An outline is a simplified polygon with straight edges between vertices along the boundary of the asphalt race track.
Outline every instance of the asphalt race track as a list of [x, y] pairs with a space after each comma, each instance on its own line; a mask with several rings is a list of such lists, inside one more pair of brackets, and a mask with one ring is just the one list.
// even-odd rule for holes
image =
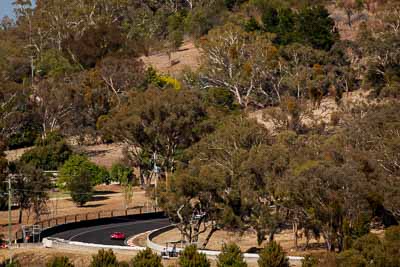
[[123, 240], [111, 240], [110, 235], [114, 232], [123, 232], [127, 238], [148, 231], [157, 229], [171, 224], [167, 218], [149, 219], [125, 219], [121, 218], [114, 222], [109, 224], [100, 225], [87, 227], [83, 227], [65, 231], [52, 235], [52, 237], [62, 238], [66, 240], [108, 245], [125, 245]]

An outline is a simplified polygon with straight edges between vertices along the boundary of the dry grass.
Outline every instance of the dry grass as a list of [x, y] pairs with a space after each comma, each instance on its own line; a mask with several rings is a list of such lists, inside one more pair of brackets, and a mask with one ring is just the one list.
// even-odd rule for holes
[[[220, 250], [223, 243], [234, 243], [238, 245], [242, 251], [247, 251], [253, 248], [261, 248], [266, 244], [265, 240], [259, 247], [257, 244], [257, 238], [255, 233], [250, 231], [243, 234], [234, 233], [234, 232], [221, 231], [217, 231], [212, 237], [209, 242], [206, 248], [212, 250]], [[294, 244], [294, 238], [293, 234], [291, 230], [285, 230], [275, 235], [274, 240], [278, 242], [284, 249], [288, 254], [293, 256], [298, 255], [300, 256], [314, 252], [324, 251], [323, 244], [318, 242], [317, 240], [310, 240], [310, 245], [313, 249], [305, 251], [296, 251]], [[174, 229], [157, 236], [153, 241], [156, 243], [163, 245], [167, 242], [172, 241], [178, 241], [182, 238], [178, 229]], [[306, 239], [304, 238], [299, 238], [298, 243], [300, 247], [305, 245]], [[207, 233], [205, 233], [200, 236], [199, 241], [199, 245], [203, 242]]]
[[[95, 250], [86, 251], [59, 249], [51, 248], [35, 248], [29, 249], [25, 248], [23, 249], [17, 249], [13, 250], [14, 258], [18, 260], [21, 264], [21, 266], [28, 267], [43, 267], [56, 256], [64, 256], [68, 257], [75, 267], [87, 267], [92, 259], [92, 255], [96, 254]], [[136, 254], [137, 252], [132, 251], [120, 252], [119, 251], [114, 253], [119, 261], [125, 261], [129, 262]], [[172, 266], [178, 266], [176, 259], [171, 259], [167, 260], [162, 260], [163, 265], [167, 267]], [[0, 250], [0, 263], [8, 258], [8, 250]], [[255, 263], [250, 263], [247, 267], [254, 267], [259, 266]], [[215, 260], [211, 260], [211, 266], [216, 267], [216, 263]]]
[[[160, 72], [174, 76], [178, 75], [180, 73], [186, 68], [195, 69], [199, 67], [200, 55], [200, 50], [196, 47], [192, 41], [185, 41], [179, 50], [175, 52], [171, 53], [171, 61], [166, 52], [161, 52], [147, 57], [143, 56], [141, 58], [146, 66], [151, 66], [156, 69]], [[172, 61], [176, 63], [171, 65]]]
[[[56, 256], [64, 256], [68, 257], [75, 267], [84, 267], [89, 266], [91, 260], [93, 255], [98, 252], [94, 249], [77, 250], [73, 250], [50, 248], [26, 248], [22, 249], [16, 249], [12, 252], [15, 254], [15, 258], [21, 263], [21, 266], [28, 267], [43, 267]], [[119, 251], [114, 253], [119, 261], [125, 261], [129, 262], [136, 254], [138, 252], [130, 251]], [[8, 257], [8, 250], [0, 251], [0, 262]], [[164, 262], [166, 267], [172, 261], [167, 261], [169, 262]]]
[[137, 235], [132, 238], [128, 240], [128, 245], [132, 246], [131, 245], [131, 244], [135, 246], [147, 247], [147, 238], [149, 233], [147, 232], [145, 233], [144, 233]]
[[97, 165], [106, 167], [106, 168], [110, 169], [114, 163], [120, 162], [123, 158], [123, 152], [124, 144], [113, 143], [115, 144], [105, 144], [85, 146], [74, 146], [74, 150], [78, 152], [82, 152], [83, 154], [87, 155], [90, 160]]

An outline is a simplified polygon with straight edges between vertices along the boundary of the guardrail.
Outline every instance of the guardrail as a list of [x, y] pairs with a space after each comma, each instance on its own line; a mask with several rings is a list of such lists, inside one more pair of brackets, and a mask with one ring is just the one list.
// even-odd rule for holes
[[[154, 238], [160, 234], [164, 233], [175, 228], [175, 225], [171, 225], [153, 231], [148, 234], [146, 242], [147, 247], [148, 247], [157, 252], [160, 253], [166, 250], [166, 246], [161, 245], [156, 243], [152, 241]], [[254, 262], [258, 260], [259, 259], [259, 255], [255, 253], [243, 253], [243, 256], [246, 261], [250, 262]], [[221, 253], [220, 251], [199, 249], [199, 252], [206, 254], [208, 257], [215, 258]], [[304, 258], [305, 257], [295, 256], [287, 256], [288, 259], [291, 264], [296, 264], [301, 263], [301, 262]], [[176, 248], [176, 251], [179, 252], [183, 250], [183, 248]]]
[[43, 245], [41, 246], [48, 248], [55, 248], [73, 250], [79, 250], [86, 249], [84, 250], [92, 249], [96, 251], [103, 248], [104, 249], [113, 249], [113, 250], [122, 252], [129, 251], [138, 251], [143, 250], [146, 248], [137, 246], [133, 247], [127, 246], [105, 245], [100, 244], [88, 243], [73, 241], [63, 240], [65, 239], [54, 238], [48, 237], [50, 238], [44, 238], [42, 243]]

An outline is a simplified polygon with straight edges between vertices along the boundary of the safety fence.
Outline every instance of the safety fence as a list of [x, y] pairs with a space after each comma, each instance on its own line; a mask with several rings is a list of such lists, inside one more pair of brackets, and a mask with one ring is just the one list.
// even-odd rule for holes
[[[158, 213], [162, 212], [160, 208], [154, 206], [148, 205], [142, 205], [144, 206], [139, 206], [128, 209], [118, 210], [106, 210], [95, 212], [91, 212], [80, 214], [60, 216], [43, 220], [34, 224], [40, 227], [42, 233], [42, 237], [45, 237], [54, 232], [50, 229], [56, 229], [63, 230], [64, 227], [59, 226], [64, 226], [77, 227], [80, 225], [84, 226], [85, 222], [94, 222], [98, 223], [107, 219], [116, 218], [127, 217], [135, 215], [148, 214]], [[24, 234], [22, 229], [15, 232], [15, 240], [21, 242], [24, 238]]]

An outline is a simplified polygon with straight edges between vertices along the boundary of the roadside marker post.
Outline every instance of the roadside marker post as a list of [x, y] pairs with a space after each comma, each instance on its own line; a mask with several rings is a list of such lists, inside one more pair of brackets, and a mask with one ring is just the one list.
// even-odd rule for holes
[[9, 238], [8, 242], [8, 246], [10, 261], [11, 264], [12, 262], [12, 252], [11, 248], [12, 240], [12, 218], [11, 214], [12, 198], [12, 194], [11, 179], [11, 175], [8, 175], [8, 215], [8, 234]]

